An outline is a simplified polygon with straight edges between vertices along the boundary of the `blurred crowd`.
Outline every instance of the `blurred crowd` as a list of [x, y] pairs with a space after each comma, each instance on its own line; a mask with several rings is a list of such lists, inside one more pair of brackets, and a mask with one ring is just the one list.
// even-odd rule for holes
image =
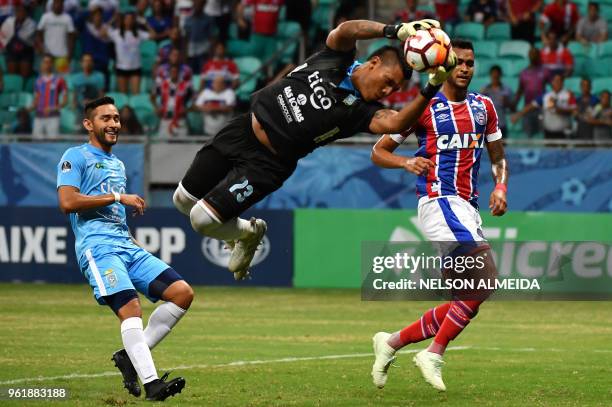
[[[250, 92], [291, 69], [298, 60], [297, 46], [287, 48], [286, 39], [300, 40], [309, 51], [320, 47], [328, 29], [347, 19], [365, 17], [366, 0], [45, 0], [0, 0], [0, 105], [5, 132], [32, 135], [39, 138], [51, 138], [63, 133], [78, 131], [83, 104], [105, 93], [114, 96], [121, 111], [125, 134], [157, 133], [161, 137], [216, 133], [237, 110], [248, 104]], [[612, 21], [612, 3], [558, 0], [397, 0], [397, 9], [387, 23], [432, 18], [440, 20], [451, 37], [469, 38], [474, 42], [477, 64], [472, 89], [488, 95], [494, 101], [504, 134], [551, 138], [612, 139], [612, 112], [609, 92], [612, 87], [612, 42], [608, 41], [608, 30]], [[384, 102], [398, 109], [417, 96], [423, 77], [416, 73], [404, 88]]]

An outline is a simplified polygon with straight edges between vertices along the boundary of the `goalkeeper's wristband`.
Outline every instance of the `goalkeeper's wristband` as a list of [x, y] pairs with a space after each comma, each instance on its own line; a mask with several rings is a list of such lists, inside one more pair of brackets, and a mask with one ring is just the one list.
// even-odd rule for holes
[[121, 199], [120, 194], [116, 192], [112, 192], [112, 193], [114, 197], [115, 203], [119, 203]]
[[443, 84], [437, 85], [432, 85], [431, 83], [427, 82], [427, 84], [422, 88], [420, 92], [427, 100], [431, 100], [438, 92]]
[[395, 40], [393, 39], [398, 39], [397, 35], [402, 25], [403, 24], [398, 24], [396, 25], [385, 25], [383, 32], [384, 37], [390, 39]]
[[507, 185], [502, 183], [497, 183], [495, 187], [495, 190], [500, 190], [504, 192], [505, 193], [507, 193]]

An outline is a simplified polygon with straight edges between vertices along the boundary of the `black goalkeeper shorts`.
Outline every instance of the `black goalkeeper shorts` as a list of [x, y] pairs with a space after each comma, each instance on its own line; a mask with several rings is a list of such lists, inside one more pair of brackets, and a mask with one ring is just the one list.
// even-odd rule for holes
[[269, 150], [258, 141], [252, 129], [250, 113], [235, 117], [209, 142], [198, 151], [190, 167], [181, 182], [186, 191], [198, 199], [203, 199], [217, 211], [224, 221], [236, 217], [274, 191], [280, 188], [284, 182], [295, 170], [298, 161], [284, 161]]

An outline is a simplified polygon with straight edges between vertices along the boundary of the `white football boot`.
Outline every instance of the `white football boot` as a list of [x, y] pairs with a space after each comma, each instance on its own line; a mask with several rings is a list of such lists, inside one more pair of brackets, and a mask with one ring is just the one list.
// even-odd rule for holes
[[228, 266], [229, 271], [233, 273], [235, 280], [243, 280], [249, 276], [249, 266], [259, 245], [263, 238], [267, 229], [267, 225], [265, 221], [260, 219], [251, 218], [252, 232], [246, 237], [236, 241], [232, 251]]
[[387, 344], [387, 341], [391, 334], [384, 332], [378, 332], [372, 338], [374, 354], [375, 354], [375, 360], [372, 369], [371, 374], [374, 384], [381, 389], [385, 386], [387, 379], [387, 373], [390, 366], [396, 360], [395, 353], [397, 351]]
[[446, 391], [446, 387], [442, 379], [441, 369], [444, 363], [442, 356], [436, 353], [430, 352], [425, 349], [416, 354], [413, 359], [414, 363], [420, 370], [422, 375], [426, 382], [433, 386], [436, 389], [440, 391]]

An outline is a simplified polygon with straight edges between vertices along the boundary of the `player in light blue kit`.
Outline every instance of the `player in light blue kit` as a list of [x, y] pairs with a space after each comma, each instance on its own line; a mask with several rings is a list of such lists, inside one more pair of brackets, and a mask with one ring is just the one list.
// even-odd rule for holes
[[[187, 311], [193, 299], [193, 290], [172, 268], [137, 245], [131, 235], [126, 222], [126, 206], [134, 207], [134, 214], [144, 214], [145, 202], [139, 195], [126, 194], [126, 178], [124, 164], [111, 152], [112, 146], [116, 144], [121, 126], [118, 111], [111, 97], [103, 97], [86, 104], [83, 124], [89, 134], [89, 143], [66, 150], [57, 168], [57, 185], [59, 205], [62, 211], [70, 216], [70, 221], [76, 240], [75, 248], [80, 269], [93, 289], [96, 300], [102, 305], [108, 305], [115, 313], [121, 322], [121, 335], [124, 348], [114, 354], [112, 358], [123, 375], [124, 384], [130, 393], [137, 397], [141, 394], [138, 377], [144, 385], [147, 400], [159, 401], [180, 392], [185, 385], [185, 380], [179, 377], [166, 382], [167, 374], [160, 379], [157, 374], [150, 350], [162, 340]], [[142, 313], [137, 291], [141, 292], [151, 301], [165, 300], [151, 314], [147, 327], [143, 330]]]

